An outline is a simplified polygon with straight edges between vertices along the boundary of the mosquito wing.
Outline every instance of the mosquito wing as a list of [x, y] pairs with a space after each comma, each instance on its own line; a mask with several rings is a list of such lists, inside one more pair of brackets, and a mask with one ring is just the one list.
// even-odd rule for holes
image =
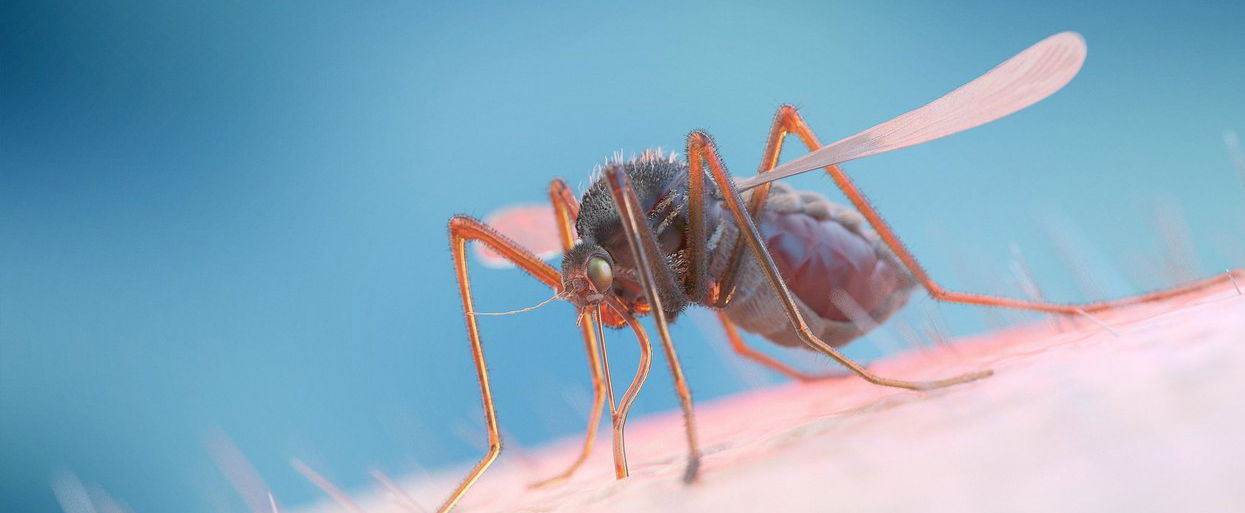
[[[562, 254], [562, 249], [553, 208], [547, 204], [519, 204], [501, 208], [485, 217], [484, 222], [544, 260], [549, 260]], [[513, 268], [514, 264], [484, 244], [472, 244], [476, 257], [485, 266], [495, 268]]]
[[828, 145], [769, 171], [737, 182], [738, 190], [743, 191], [765, 183], [824, 167], [937, 139], [996, 120], [1036, 103], [1062, 88], [1077, 74], [1086, 56], [1086, 48], [1083, 38], [1077, 32], [1063, 32], [1044, 39], [967, 84], [924, 106], [857, 134]]

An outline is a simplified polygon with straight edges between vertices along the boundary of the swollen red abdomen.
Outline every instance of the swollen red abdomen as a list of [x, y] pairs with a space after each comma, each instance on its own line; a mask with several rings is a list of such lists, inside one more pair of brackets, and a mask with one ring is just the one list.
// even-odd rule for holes
[[[763, 212], [755, 218], [763, 239], [811, 334], [826, 344], [841, 346], [862, 335], [903, 307], [916, 283], [858, 212], [830, 201], [817, 193], [794, 190], [784, 184], [774, 184]], [[740, 327], [784, 346], [807, 347], [788, 317], [782, 300], [769, 282], [761, 265], [748, 251], [735, 268], [736, 285], [723, 311]], [[740, 233], [733, 222], [727, 221], [719, 224], [711, 242], [710, 275], [717, 279], [725, 275], [731, 250]]]
[[[897, 291], [908, 286], [907, 276], [891, 260], [883, 258], [875, 249], [874, 244], [846, 228], [840, 222], [830, 219], [819, 220], [805, 213], [789, 213], [783, 214], [767, 211], [762, 217], [759, 228], [779, 270], [793, 293], [823, 318], [840, 321], [850, 321], [854, 301], [860, 312], [871, 313], [876, 311]], [[845, 293], [850, 300], [846, 305], [842, 296], [836, 296], [836, 290]]]

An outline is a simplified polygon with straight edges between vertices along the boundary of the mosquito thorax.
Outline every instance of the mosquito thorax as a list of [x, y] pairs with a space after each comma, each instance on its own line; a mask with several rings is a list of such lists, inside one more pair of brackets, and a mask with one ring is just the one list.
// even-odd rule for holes
[[[639, 201], [640, 207], [647, 212], [677, 183], [678, 179], [686, 174], [687, 166], [672, 153], [663, 154], [655, 150], [648, 150], [638, 157], [624, 161], [615, 158], [606, 164], [620, 165], [625, 172]], [[609, 183], [604, 177], [602, 164], [593, 171], [590, 184], [581, 197], [575, 229], [581, 240], [594, 242], [608, 250], [614, 250], [611, 246], [612, 239], [624, 240], [618, 236], [622, 231], [620, 215], [615, 207]], [[612, 256], [619, 257], [625, 256], [616, 251]]]
[[[573, 301], [603, 301], [592, 293], [611, 293], [629, 307], [645, 303], [639, 277], [608, 182], [602, 175], [603, 166], [594, 171], [590, 185], [582, 197], [575, 229], [583, 242], [568, 252], [563, 262], [564, 284]], [[666, 258], [659, 263], [665, 272], [672, 272], [678, 284], [660, 289], [663, 306], [671, 316], [682, 310], [689, 302], [681, 287], [687, 278], [680, 273], [687, 267], [682, 265], [686, 219], [686, 185], [688, 165], [673, 153], [666, 153], [659, 150], [648, 150], [626, 161], [616, 157], [606, 164], [622, 166]], [[592, 282], [594, 271], [600, 284], [602, 275], [607, 270], [610, 276], [608, 292]], [[609, 268], [592, 260], [593, 255], [604, 255]]]

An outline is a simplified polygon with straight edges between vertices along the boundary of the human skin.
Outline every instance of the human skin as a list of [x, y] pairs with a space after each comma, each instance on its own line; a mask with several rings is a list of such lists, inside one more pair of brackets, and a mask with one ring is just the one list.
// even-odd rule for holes
[[[701, 481], [687, 487], [679, 481], [685, 457], [680, 416], [674, 412], [636, 420], [627, 428], [631, 478], [614, 480], [607, 441], [568, 483], [532, 491], [525, 484], [558, 471], [575, 456], [579, 440], [570, 439], [520, 453], [506, 452], [455, 509], [462, 512], [795, 511], [1230, 511], [1245, 507], [1245, 489], [1235, 482], [1245, 471], [1245, 412], [1239, 406], [1245, 379], [1245, 298], [1229, 284], [1194, 296], [1134, 307], [1097, 317], [1106, 327], [1086, 319], [1039, 323], [959, 340], [951, 344], [901, 354], [870, 366], [881, 375], [922, 379], [985, 368], [994, 369], [994, 377], [944, 390], [917, 392], [879, 387], [854, 378], [764, 388], [697, 405], [697, 421], [703, 441], [704, 465]], [[461, 475], [457, 470], [398, 482], [413, 499], [430, 511]], [[380, 488], [356, 494], [353, 501], [368, 512], [417, 511]], [[340, 505], [327, 501], [302, 511], [336, 511]]]

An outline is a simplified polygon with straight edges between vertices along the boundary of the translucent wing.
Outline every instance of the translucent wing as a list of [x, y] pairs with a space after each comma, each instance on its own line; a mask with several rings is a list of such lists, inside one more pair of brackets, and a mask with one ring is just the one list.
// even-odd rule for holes
[[1032, 105], [1059, 90], [1077, 74], [1086, 56], [1086, 48], [1083, 38], [1076, 32], [1063, 32], [1042, 40], [969, 83], [924, 106], [852, 136], [833, 143], [782, 165], [769, 172], [737, 181], [740, 192], [768, 182], [816, 169], [933, 140], [990, 122]]
[[[497, 210], [485, 217], [484, 222], [544, 260], [549, 260], [563, 253], [557, 229], [555, 213], [549, 204], [521, 204], [508, 206]], [[484, 266], [496, 268], [514, 268], [512, 263], [483, 244], [472, 244], [477, 258]]]

